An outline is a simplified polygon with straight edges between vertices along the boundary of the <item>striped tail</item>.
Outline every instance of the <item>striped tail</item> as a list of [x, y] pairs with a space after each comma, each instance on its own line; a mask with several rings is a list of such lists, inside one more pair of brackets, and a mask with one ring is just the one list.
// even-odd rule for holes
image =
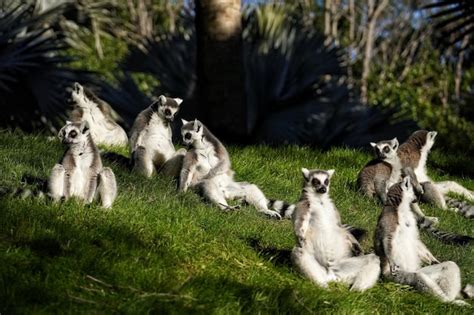
[[291, 219], [293, 213], [296, 207], [296, 205], [294, 204], [290, 204], [284, 201], [270, 199], [267, 204], [268, 208], [276, 211], [280, 214], [282, 218], [289, 219]]
[[470, 219], [474, 219], [474, 205], [471, 204], [465, 201], [463, 201], [451, 198], [446, 198], [446, 203], [448, 207], [453, 209], [457, 212]]
[[343, 224], [342, 227], [344, 228], [356, 238], [356, 240], [360, 242], [365, 236], [367, 232], [365, 229], [354, 227], [348, 224]]
[[11, 197], [15, 197], [19, 198], [24, 199], [31, 197], [35, 197], [42, 198], [46, 195], [45, 194], [44, 192], [40, 190], [34, 190], [27, 188], [18, 188], [0, 187], [0, 196], [5, 196], [7, 195]]
[[421, 224], [420, 227], [428, 232], [441, 241], [448, 244], [452, 244], [464, 246], [469, 245], [474, 239], [473, 237], [465, 235], [462, 235], [450, 232], [443, 231], [438, 229], [432, 225], [431, 224], [429, 225]]

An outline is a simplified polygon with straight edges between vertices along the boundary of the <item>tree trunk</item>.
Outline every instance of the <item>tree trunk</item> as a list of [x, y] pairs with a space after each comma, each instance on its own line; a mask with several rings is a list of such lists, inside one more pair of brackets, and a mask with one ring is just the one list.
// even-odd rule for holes
[[461, 96], [461, 85], [463, 70], [463, 63], [467, 45], [468, 45], [469, 41], [469, 35], [465, 35], [463, 39], [460, 49], [456, 65], [455, 74], [455, 96], [456, 100], [459, 100]]
[[361, 99], [362, 103], [367, 103], [367, 80], [369, 75], [370, 69], [370, 63], [372, 56], [373, 45], [375, 37], [375, 30], [377, 19], [388, 4], [388, 0], [382, 0], [377, 6], [374, 0], [368, 0], [368, 8], [366, 30], [366, 40], [364, 56], [362, 73], [361, 82]]
[[245, 141], [245, 137], [251, 133], [255, 119], [250, 113], [245, 101], [245, 91], [242, 49], [241, 4], [241, 0], [196, 0], [196, 9], [197, 53], [197, 69], [198, 109], [199, 117], [209, 128], [213, 132], [218, 135], [234, 141]]

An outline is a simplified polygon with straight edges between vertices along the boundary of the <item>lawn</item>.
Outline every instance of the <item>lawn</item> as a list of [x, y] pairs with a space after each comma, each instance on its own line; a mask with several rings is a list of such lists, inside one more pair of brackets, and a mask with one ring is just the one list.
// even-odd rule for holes
[[[466, 313], [470, 311], [457, 306], [441, 303], [431, 296], [415, 292], [411, 288], [380, 280], [377, 286], [363, 293], [350, 292], [344, 285], [332, 284], [329, 290], [320, 289], [299, 275], [292, 267], [289, 256], [294, 240], [291, 222], [267, 219], [248, 206], [237, 212], [226, 213], [204, 202], [193, 192], [177, 193], [173, 182], [162, 178], [145, 179], [132, 173], [120, 163], [104, 160], [116, 173], [120, 194], [111, 210], [104, 210], [96, 204], [84, 206], [73, 200], [58, 204], [39, 198], [0, 197], [0, 313], [164, 313], [293, 313]], [[343, 222], [367, 229], [369, 233], [361, 245], [369, 253], [373, 248], [373, 233], [381, 205], [360, 196], [355, 189], [354, 182], [358, 171], [370, 158], [369, 154], [359, 150], [339, 148], [324, 152], [308, 148], [251, 146], [229, 148], [237, 179], [256, 183], [268, 197], [294, 202], [298, 200], [302, 184], [301, 167], [329, 169], [337, 169], [332, 182], [331, 195], [341, 213]], [[51, 169], [64, 152], [58, 140], [48, 141], [46, 137], [0, 131], [0, 186], [17, 187], [25, 176], [30, 178], [25, 187], [34, 187], [34, 178], [47, 178]], [[474, 190], [474, 166], [470, 159], [457, 156], [447, 156], [436, 150], [429, 158], [430, 174], [437, 179], [455, 179]], [[461, 268], [463, 284], [474, 283], [474, 246], [460, 247], [443, 244], [423, 233], [422, 238], [438, 259], [456, 261]], [[472, 222], [454, 213], [424, 206], [425, 214], [440, 217], [440, 228], [470, 235], [474, 234]], [[114, 149], [119, 153], [126, 154], [124, 150]]]

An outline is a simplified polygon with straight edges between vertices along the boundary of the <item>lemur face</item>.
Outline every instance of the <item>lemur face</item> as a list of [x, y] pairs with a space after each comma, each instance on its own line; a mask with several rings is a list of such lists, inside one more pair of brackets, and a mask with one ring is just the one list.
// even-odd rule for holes
[[404, 200], [406, 197], [410, 203], [414, 202], [418, 201], [417, 200], [412, 183], [411, 182], [411, 178], [408, 176], [405, 177], [404, 176], [401, 183], [401, 187], [403, 192], [403, 196]]
[[181, 133], [183, 138], [183, 142], [186, 146], [190, 146], [191, 145], [197, 141], [201, 140], [203, 136], [203, 126], [201, 122], [196, 119], [193, 121], [189, 122], [183, 119], [182, 120], [183, 125], [181, 129]]
[[87, 136], [88, 136], [90, 131], [88, 123], [86, 121], [74, 123], [67, 121], [65, 126], [60, 130], [58, 136], [64, 145], [65, 144], [69, 145], [74, 144], [81, 143], [87, 140]]
[[173, 121], [175, 116], [179, 110], [179, 107], [182, 102], [182, 99], [176, 98], [168, 98], [163, 95], [161, 95], [151, 106], [155, 112], [157, 112], [158, 116], [167, 121], [167, 122], [171, 122]]
[[305, 181], [304, 186], [308, 189], [316, 194], [322, 195], [329, 192], [330, 180], [335, 171], [334, 169], [328, 170], [309, 170], [305, 168], [302, 168], [303, 177]]
[[377, 157], [378, 158], [384, 160], [389, 160], [394, 159], [397, 155], [397, 150], [399, 146], [399, 143], [397, 138], [393, 138], [395, 139], [382, 141], [375, 143], [372, 142], [370, 143], [374, 150]]

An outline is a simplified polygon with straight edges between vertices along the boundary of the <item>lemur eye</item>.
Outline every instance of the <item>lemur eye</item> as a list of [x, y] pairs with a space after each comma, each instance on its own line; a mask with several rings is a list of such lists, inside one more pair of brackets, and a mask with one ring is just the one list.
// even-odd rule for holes
[[186, 133], [184, 137], [186, 140], [192, 139], [191, 138], [191, 133]]
[[387, 145], [385, 148], [384, 146], [383, 152], [385, 153], [389, 153], [390, 151], [390, 149]]
[[329, 183], [329, 179], [326, 179], [324, 182], [325, 185], [327, 186]]
[[312, 184], [315, 186], [320, 184], [320, 182], [317, 178], [313, 178], [312, 180]]
[[74, 130], [70, 132], [69, 135], [71, 138], [75, 138], [77, 136], [77, 132]]

